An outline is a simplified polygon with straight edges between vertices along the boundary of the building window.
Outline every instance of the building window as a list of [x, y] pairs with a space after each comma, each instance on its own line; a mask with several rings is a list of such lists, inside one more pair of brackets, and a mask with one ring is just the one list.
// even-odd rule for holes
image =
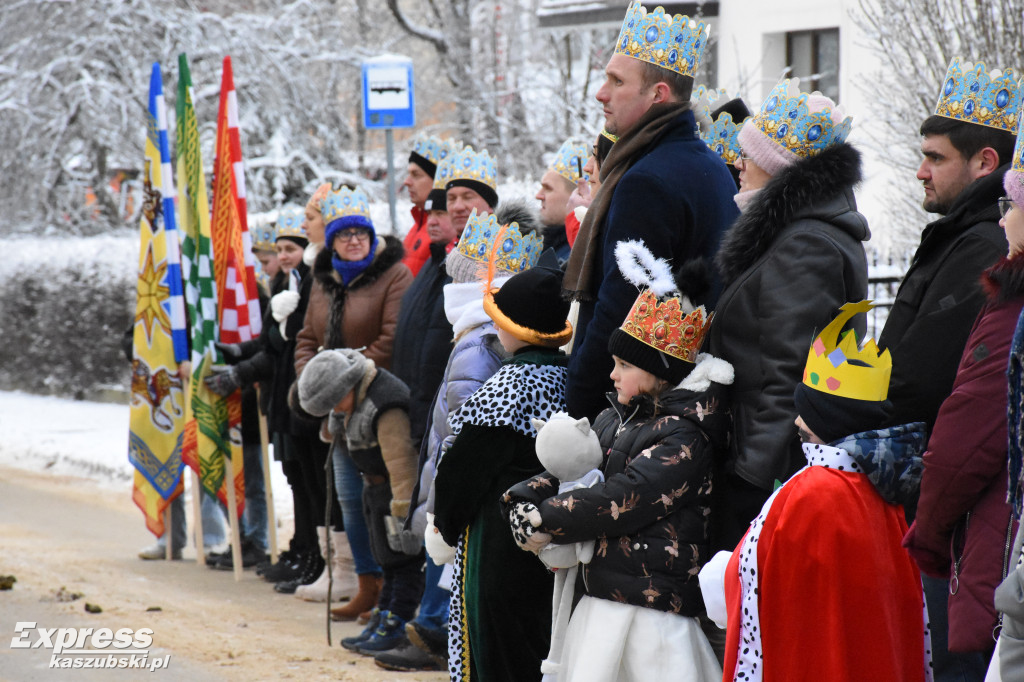
[[792, 32], [786, 34], [786, 52], [787, 66], [790, 77], [800, 77], [800, 90], [808, 92], [817, 90], [835, 101], [839, 102], [839, 28]]

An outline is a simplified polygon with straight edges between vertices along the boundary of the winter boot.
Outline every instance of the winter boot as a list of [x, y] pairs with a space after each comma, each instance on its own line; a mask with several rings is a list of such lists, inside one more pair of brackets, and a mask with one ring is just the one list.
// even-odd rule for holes
[[305, 561], [307, 560], [303, 553], [294, 553], [287, 551], [280, 555], [277, 563], [266, 566], [262, 572], [262, 576], [267, 582], [274, 583], [280, 582], [286, 580], [293, 580], [301, 576]]
[[374, 656], [382, 652], [389, 651], [408, 641], [405, 635], [404, 627], [405, 621], [395, 614], [389, 611], [384, 611], [381, 616], [380, 622], [369, 638], [356, 646], [355, 652], [369, 656]]
[[354, 620], [363, 612], [375, 606], [377, 602], [382, 584], [382, 578], [376, 574], [360, 574], [358, 578], [358, 592], [349, 603], [331, 609], [331, 618], [335, 621], [350, 621]]
[[324, 569], [324, 562], [318, 551], [309, 551], [305, 556], [301, 572], [299, 577], [294, 579], [281, 581], [276, 583], [274, 588], [276, 592], [286, 594], [293, 594], [299, 586], [310, 584], [315, 581]]
[[314, 583], [297, 588], [295, 596], [307, 601], [322, 602], [327, 601], [328, 582], [333, 579], [331, 594], [332, 601], [340, 602], [351, 599], [356, 587], [354, 576], [354, 566], [346, 536], [343, 532], [330, 531], [331, 551], [331, 557], [327, 560], [327, 534], [326, 529], [318, 528], [318, 532], [325, 531], [321, 536], [321, 552], [328, 563], [323, 572]]
[[340, 645], [344, 648], [351, 651], [356, 651], [359, 645], [370, 638], [379, 625], [383, 614], [387, 615], [387, 611], [382, 612], [379, 608], [374, 607], [371, 618], [365, 628], [357, 635], [350, 637], [344, 638], [340, 641]]

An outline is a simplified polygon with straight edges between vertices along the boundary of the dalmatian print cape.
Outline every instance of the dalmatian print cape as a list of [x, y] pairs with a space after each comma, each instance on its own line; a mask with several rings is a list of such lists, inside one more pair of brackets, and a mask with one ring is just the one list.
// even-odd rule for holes
[[457, 435], [465, 423], [483, 426], [506, 426], [524, 435], [535, 438], [538, 434], [530, 422], [531, 418], [546, 420], [555, 412], [565, 409], [566, 367], [526, 364], [509, 364], [503, 366], [474, 393], [449, 418], [448, 422], [453, 434]]

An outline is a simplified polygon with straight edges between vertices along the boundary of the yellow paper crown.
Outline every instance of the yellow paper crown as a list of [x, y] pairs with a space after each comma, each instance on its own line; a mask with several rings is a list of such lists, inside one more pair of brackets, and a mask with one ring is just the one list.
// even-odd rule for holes
[[849, 319], [856, 314], [865, 313], [874, 308], [871, 301], [866, 300], [855, 303], [845, 303], [841, 308], [841, 312], [816, 338], [809, 351], [802, 382], [812, 389], [828, 394], [855, 400], [880, 402], [886, 400], [892, 367], [891, 355], [887, 349], [881, 353], [873, 339], [868, 339], [860, 348], [852, 330], [840, 335], [841, 331]]

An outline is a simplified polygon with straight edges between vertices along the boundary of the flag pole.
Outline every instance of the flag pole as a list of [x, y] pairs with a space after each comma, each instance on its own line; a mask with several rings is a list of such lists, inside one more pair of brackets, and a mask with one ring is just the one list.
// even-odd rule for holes
[[[258, 411], [262, 458], [262, 463], [267, 509], [268, 539], [270, 558], [271, 563], [277, 563], [278, 557], [278, 548], [276, 526], [276, 516], [271, 478], [270, 464], [268, 443], [269, 439], [266, 417], [262, 411]], [[257, 388], [257, 404], [261, 403], [260, 396], [261, 388]]]
[[171, 504], [168, 504], [164, 512], [164, 521], [165, 533], [167, 537], [167, 541], [165, 545], [165, 560], [171, 561], [173, 557], [173, 552], [172, 547], [173, 543], [172, 520], [173, 513]]
[[235, 486], [235, 478], [232, 457], [224, 456], [225, 483], [228, 501], [231, 548], [234, 578], [236, 582], [241, 580], [243, 571], [240, 541], [239, 524]]

